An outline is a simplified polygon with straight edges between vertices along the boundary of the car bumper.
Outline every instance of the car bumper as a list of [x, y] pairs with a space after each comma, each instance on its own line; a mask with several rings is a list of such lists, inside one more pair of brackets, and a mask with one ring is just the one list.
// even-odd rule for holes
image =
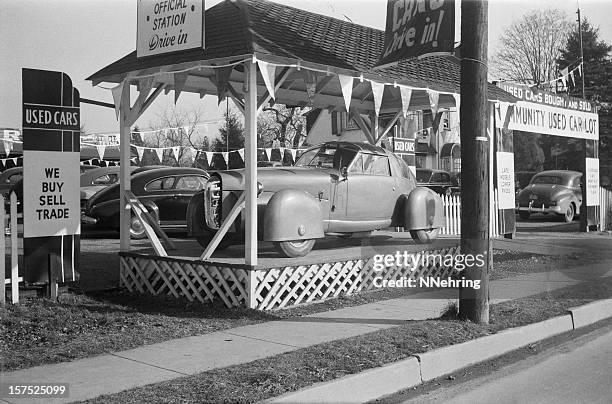
[[94, 225], [99, 221], [96, 219], [91, 217], [84, 214], [81, 214], [81, 223], [87, 225]]
[[555, 206], [549, 206], [543, 205], [531, 204], [528, 206], [519, 206], [517, 210], [520, 212], [539, 213], [549, 213], [562, 214], [563, 212], [562, 207], [557, 205]]

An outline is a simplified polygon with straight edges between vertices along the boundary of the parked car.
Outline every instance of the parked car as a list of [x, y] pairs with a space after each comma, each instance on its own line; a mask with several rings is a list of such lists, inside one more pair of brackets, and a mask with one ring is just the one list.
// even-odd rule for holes
[[[415, 178], [406, 164], [391, 152], [367, 143], [328, 142], [309, 149], [290, 167], [267, 167], [257, 169], [258, 187], [258, 238], [267, 241], [272, 241], [280, 254], [287, 257], [305, 256], [313, 248], [315, 240], [328, 235], [345, 236], [367, 234], [372, 231], [397, 226], [406, 228], [417, 243], [430, 242], [436, 238], [444, 219], [441, 199], [430, 189], [418, 187]], [[244, 170], [231, 170], [211, 173], [204, 189], [195, 194], [189, 204], [187, 218], [188, 230], [204, 248], [208, 244], [244, 190]], [[240, 216], [231, 226], [230, 233], [223, 241], [226, 245], [242, 237], [244, 230], [244, 216]]]
[[82, 174], [88, 171], [96, 169], [101, 167], [94, 165], [90, 165], [80, 164], [79, 169], [80, 167], [80, 174]]
[[18, 167], [10, 168], [0, 173], [0, 192], [5, 198], [9, 198], [10, 192], [14, 187], [16, 183], [23, 178], [23, 167]]
[[[203, 188], [209, 176], [206, 171], [196, 168], [174, 167], [168, 167], [148, 170], [132, 175], [131, 190], [164, 229], [186, 229], [186, 212], [189, 201], [194, 194]], [[115, 183], [93, 195], [87, 202], [83, 214], [83, 223], [94, 224], [96, 228], [105, 229], [119, 229], [119, 184]], [[146, 237], [144, 227], [135, 215], [132, 215], [130, 233], [132, 237], [137, 239]]]
[[582, 202], [581, 183], [581, 172], [562, 170], [551, 170], [541, 172], [532, 177], [528, 185], [519, 192], [518, 197], [518, 210], [519, 216], [523, 219], [528, 219], [532, 213], [542, 213], [546, 214], [551, 213], [560, 216], [567, 222], [571, 222], [578, 214]]
[[440, 170], [417, 168], [416, 171], [416, 176], [417, 184], [431, 189], [441, 195], [451, 195], [456, 185], [452, 181], [451, 176], [447, 171]]
[[92, 170], [88, 170], [80, 175], [80, 191], [81, 207], [84, 208], [86, 201], [96, 193], [105, 188], [119, 181], [119, 174], [120, 166], [112, 166], [110, 167], [99, 167]]

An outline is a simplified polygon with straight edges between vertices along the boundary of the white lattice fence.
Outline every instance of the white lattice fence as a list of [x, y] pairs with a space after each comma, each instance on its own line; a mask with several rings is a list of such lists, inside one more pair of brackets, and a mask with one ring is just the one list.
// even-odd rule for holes
[[[439, 261], [419, 260], [416, 266], [396, 266], [386, 267], [383, 272], [374, 270], [374, 257], [357, 258], [349, 260], [274, 268], [252, 269], [243, 265], [223, 264], [175, 258], [121, 253], [121, 284], [131, 291], [156, 295], [169, 294], [177, 297], [184, 297], [191, 301], [223, 301], [227, 307], [244, 306], [261, 310], [271, 310], [320, 301], [335, 297], [351, 294], [375, 288], [374, 277], [388, 280], [404, 278], [414, 279], [421, 277], [448, 277], [452, 275], [452, 266], [445, 266]], [[459, 251], [458, 245], [449, 248], [411, 253], [418, 257], [456, 255]]]

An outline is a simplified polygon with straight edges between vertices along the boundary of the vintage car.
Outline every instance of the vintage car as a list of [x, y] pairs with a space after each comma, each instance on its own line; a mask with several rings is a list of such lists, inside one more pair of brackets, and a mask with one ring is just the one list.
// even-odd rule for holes
[[456, 187], [452, 180], [451, 176], [447, 171], [440, 170], [417, 168], [416, 171], [416, 176], [417, 184], [431, 189], [441, 195], [451, 195], [453, 191]]
[[88, 199], [101, 190], [119, 181], [119, 174], [120, 166], [112, 166], [110, 167], [100, 167], [90, 170], [88, 170], [81, 174], [80, 179], [80, 191], [81, 207], [83, 208]]
[[0, 193], [6, 198], [8, 198], [11, 191], [14, 187], [16, 183], [20, 181], [23, 177], [23, 167], [14, 167], [6, 170], [0, 173]]
[[[287, 257], [304, 256], [313, 248], [315, 241], [327, 235], [346, 236], [358, 236], [393, 226], [404, 227], [418, 243], [430, 242], [436, 238], [444, 219], [441, 199], [430, 189], [417, 186], [415, 178], [406, 164], [399, 158], [390, 152], [367, 143], [329, 142], [306, 150], [292, 167], [258, 168], [258, 237], [265, 241], [272, 241], [280, 254]], [[244, 190], [244, 170], [212, 172], [205, 189], [195, 194], [189, 205], [187, 221], [189, 233], [197, 238], [198, 242], [205, 248]], [[244, 219], [241, 214], [230, 227], [230, 233], [222, 240], [225, 245], [242, 238], [244, 230]]]
[[[187, 228], [185, 222], [187, 207], [192, 196], [204, 187], [209, 176], [206, 171], [196, 168], [172, 167], [151, 169], [132, 175], [131, 190], [139, 200], [155, 218], [162, 228], [179, 230]], [[93, 195], [87, 202], [82, 216], [84, 224], [94, 224], [97, 229], [119, 229], [119, 184], [115, 183]], [[132, 238], [138, 239], [146, 237], [144, 228], [136, 215], [132, 215], [130, 233]]]
[[581, 179], [582, 175], [580, 172], [563, 170], [550, 170], [541, 172], [532, 177], [528, 185], [519, 192], [518, 197], [518, 211], [520, 218], [527, 220], [532, 213], [542, 213], [546, 214], [551, 213], [561, 216], [567, 222], [571, 222], [579, 212], [582, 201], [581, 186]]

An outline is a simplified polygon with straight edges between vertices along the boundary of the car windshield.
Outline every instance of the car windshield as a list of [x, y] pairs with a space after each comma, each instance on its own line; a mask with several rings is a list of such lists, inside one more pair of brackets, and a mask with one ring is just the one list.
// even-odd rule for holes
[[540, 176], [535, 176], [532, 180], [532, 184], [549, 184], [558, 185], [563, 183], [564, 182], [562, 177], [558, 176], [550, 175], [538, 175]]
[[424, 183], [429, 182], [430, 176], [431, 173], [428, 171], [418, 170], [417, 168], [416, 173], [416, 178], [417, 182], [422, 183]]
[[357, 154], [356, 151], [351, 150], [334, 146], [325, 145], [317, 149], [312, 149], [307, 151], [296, 161], [295, 166], [312, 167], [333, 168], [338, 170], [342, 167], [348, 167]]

